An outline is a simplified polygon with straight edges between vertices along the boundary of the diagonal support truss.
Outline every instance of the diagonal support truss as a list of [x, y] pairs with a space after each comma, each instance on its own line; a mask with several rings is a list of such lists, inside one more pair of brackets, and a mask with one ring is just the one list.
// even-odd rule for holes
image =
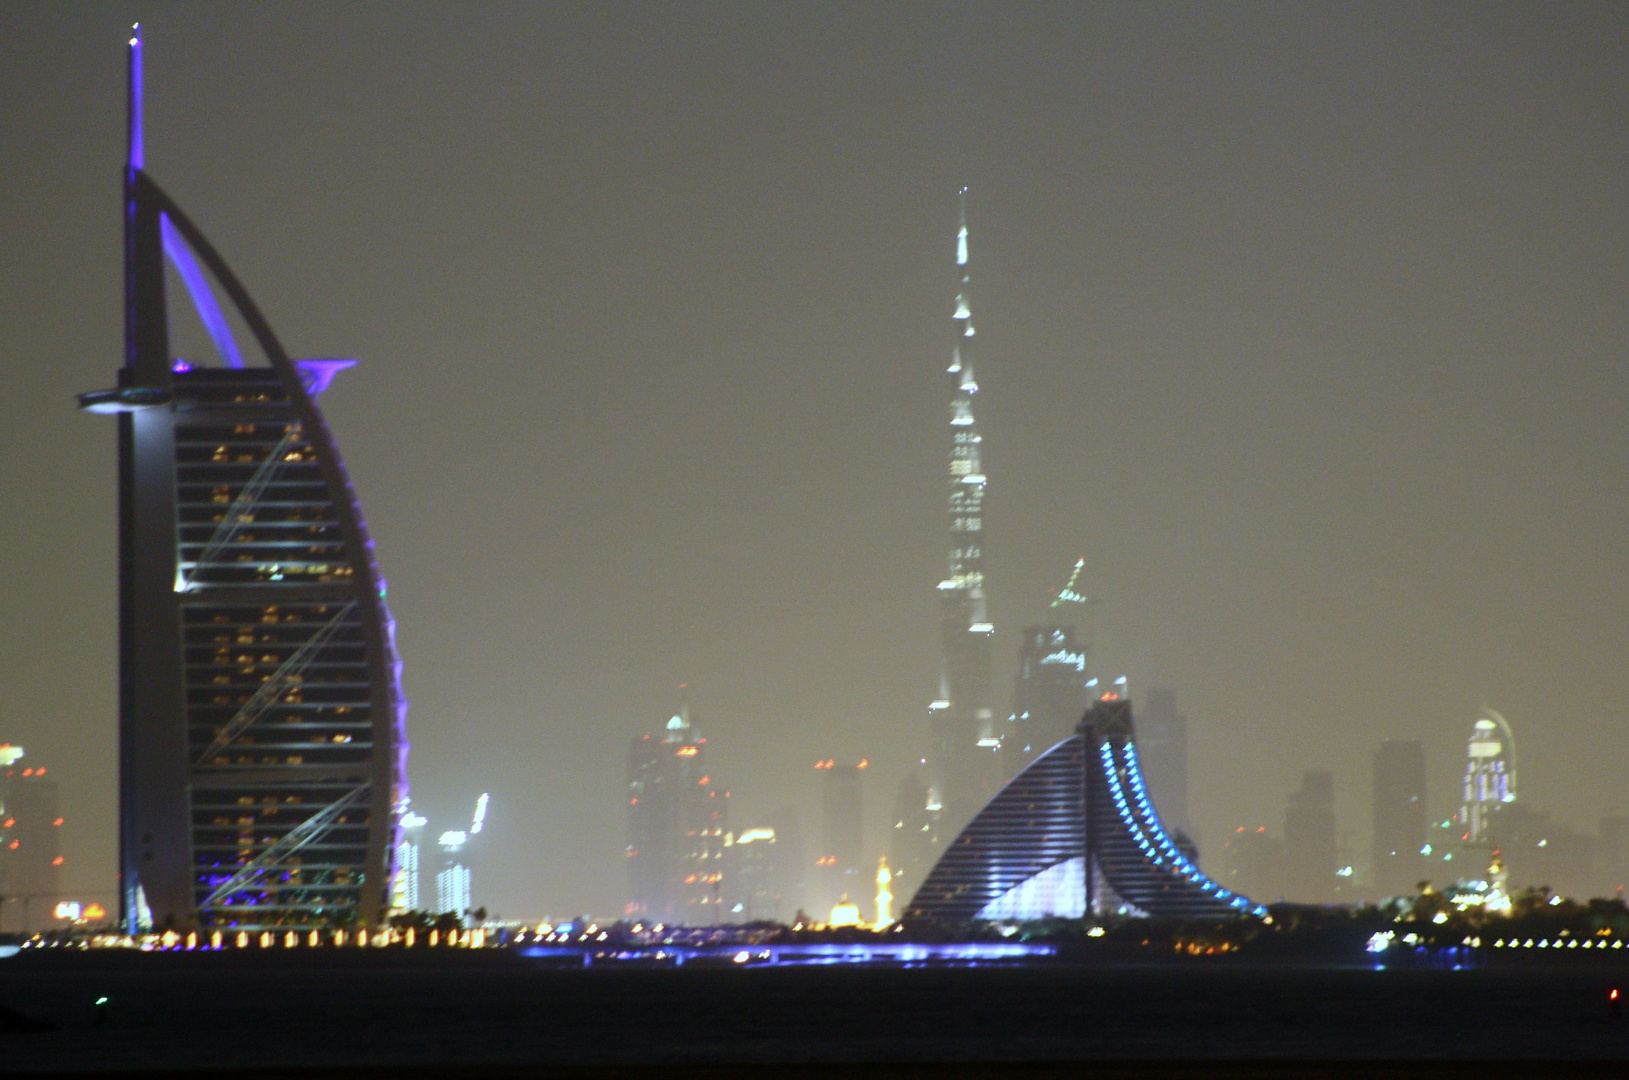
[[290, 447], [302, 438], [301, 424], [291, 423], [285, 429], [284, 435], [258, 467], [249, 480], [239, 492], [206, 544], [192, 564], [192, 572], [177, 591], [184, 591], [194, 586], [192, 580], [204, 566], [211, 564], [216, 560], [225, 546], [246, 522], [246, 516], [272, 481]]
[[217, 754], [229, 745], [276, 703], [283, 693], [297, 682], [317, 656], [321, 648], [330, 641], [344, 622], [357, 608], [357, 602], [353, 600], [338, 611], [305, 642], [287, 658], [239, 709], [196, 760], [196, 765], [205, 765]]
[[198, 905], [200, 909], [214, 907], [223, 899], [246, 887], [260, 875], [273, 869], [302, 849], [327, 833], [333, 826], [337, 817], [359, 799], [370, 787], [363, 783], [291, 830], [242, 867], [229, 879], [214, 890]]

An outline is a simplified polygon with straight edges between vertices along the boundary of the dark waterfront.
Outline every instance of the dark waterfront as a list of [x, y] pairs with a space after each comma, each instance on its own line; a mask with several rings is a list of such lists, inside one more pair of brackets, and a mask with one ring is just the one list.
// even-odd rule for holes
[[[1597, 1075], [1583, 1063], [1629, 1062], [1629, 1023], [1608, 1008], [1608, 989], [1629, 983], [1629, 965], [1615, 961], [1563, 967], [1392, 970], [1215, 962], [1098, 966], [1068, 964], [908, 970], [846, 967], [779, 969], [708, 968], [559, 970], [506, 954], [439, 957], [400, 953], [339, 958], [310, 954], [275, 957], [95, 954], [18, 957], [0, 965], [0, 1004], [57, 1029], [4, 1035], [6, 1071], [336, 1070], [349, 1073], [568, 1070], [564, 1075], [672, 1075], [649, 1066], [689, 1066], [679, 1074], [711, 1075], [708, 1066], [742, 1066], [748, 1075], [820, 1075], [825, 1065], [858, 1075], [927, 1075], [924, 1064], [956, 1064], [941, 1075], [969, 1075], [974, 1062], [998, 1075], [1054, 1075], [1053, 1064], [1103, 1062], [1099, 1075], [1250, 1075], [1329, 1074], [1315, 1062], [1344, 1062], [1339, 1075], [1366, 1075], [1359, 1062], [1433, 1062], [1430, 1076], [1458, 1075], [1465, 1061], [1516, 1062], [1518, 1076], [1554, 1073], [1544, 1062], [1573, 1063], [1568, 1074]], [[107, 997], [105, 1021], [97, 1024], [94, 1001]], [[1383, 1075], [1412, 1075], [1388, 1064]]]

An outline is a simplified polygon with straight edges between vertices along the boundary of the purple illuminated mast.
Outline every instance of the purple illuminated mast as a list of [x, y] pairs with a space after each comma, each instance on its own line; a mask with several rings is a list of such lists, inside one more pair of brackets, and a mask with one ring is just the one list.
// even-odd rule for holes
[[[315, 398], [351, 360], [291, 360], [242, 285], [203, 234], [144, 170], [140, 27], [129, 38], [128, 148], [125, 175], [125, 361], [114, 388], [79, 395], [83, 410], [117, 416], [119, 442], [121, 907], [126, 928], [240, 929], [377, 923], [390, 903], [399, 812], [406, 802], [406, 705], [385, 588], [350, 480]], [[177, 357], [171, 351], [165, 261], [173, 266], [213, 343], [218, 365]], [[246, 364], [227, 311], [233, 312], [265, 363]]]

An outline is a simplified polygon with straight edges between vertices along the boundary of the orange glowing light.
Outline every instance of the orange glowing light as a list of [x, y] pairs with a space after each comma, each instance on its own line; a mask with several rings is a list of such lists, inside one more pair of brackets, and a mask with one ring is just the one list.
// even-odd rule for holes
[[698, 781], [698, 785], [706, 785], [710, 783], [710, 776], [702, 776]]
[[14, 840], [7, 846], [12, 850], [17, 850], [20, 846], [20, 841]]
[[64, 823], [64, 818], [58, 816], [52, 823], [53, 827], [60, 826]]
[[59, 866], [63, 865], [65, 860], [63, 856], [57, 856], [52, 861], [52, 866]]
[[104, 907], [97, 903], [91, 903], [82, 910], [82, 918], [89, 920], [97, 920], [106, 918], [107, 913]]
[[1619, 999], [1619, 991], [1617, 988], [1613, 988], [1609, 994], [1609, 1000], [1615, 1001]]
[[699, 751], [696, 746], [683, 746], [677, 750], [677, 755], [681, 757], [694, 757], [698, 755]]
[[857, 764], [855, 768], [863, 770], [869, 767], [869, 759], [862, 759]]

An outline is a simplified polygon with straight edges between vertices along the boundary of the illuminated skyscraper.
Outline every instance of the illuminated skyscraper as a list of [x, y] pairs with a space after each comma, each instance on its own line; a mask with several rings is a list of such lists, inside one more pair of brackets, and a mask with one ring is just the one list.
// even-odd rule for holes
[[1474, 724], [1467, 748], [1467, 763], [1463, 786], [1463, 802], [1460, 821], [1465, 830], [1461, 839], [1474, 845], [1491, 841], [1490, 829], [1501, 807], [1516, 800], [1516, 755], [1513, 734], [1505, 717], [1485, 707]]
[[1033, 759], [1071, 733], [1089, 702], [1086, 645], [1077, 642], [1075, 626], [1026, 626], [1020, 646], [1013, 705], [1002, 750], [1009, 774], [1020, 772]]
[[[80, 395], [82, 409], [117, 415], [119, 456], [121, 901], [124, 926], [239, 927], [376, 923], [391, 900], [398, 808], [406, 797], [405, 706], [385, 589], [354, 491], [316, 399], [352, 360], [292, 360], [242, 285], [197, 226], [143, 169], [141, 39], [129, 39], [129, 153], [124, 175], [125, 355], [115, 388]], [[172, 350], [165, 260], [187, 291], [221, 366], [180, 359]], [[248, 330], [246, 359], [228, 314]]]
[[815, 762], [814, 768], [821, 777], [821, 846], [812, 877], [816, 892], [813, 902], [816, 911], [825, 912], [844, 895], [863, 896], [872, 876], [864, 846], [863, 823], [863, 781], [870, 763], [864, 760], [852, 765], [839, 764], [833, 758]]
[[688, 925], [712, 925], [725, 917], [724, 882], [729, 792], [707, 771], [706, 740], [695, 734], [687, 701], [667, 722], [662, 736], [645, 735], [631, 742], [627, 762], [628, 841], [624, 853], [629, 875], [629, 898], [623, 911], [628, 916]]
[[392, 909], [404, 911], [421, 910], [421, 854], [423, 827], [427, 824], [427, 819], [404, 806], [399, 816], [401, 838], [396, 847], [396, 872], [393, 886]]
[[1040, 753], [1070, 735], [1093, 696], [1089, 691], [1087, 670], [1088, 650], [1073, 624], [1057, 621], [1085, 611], [1091, 602], [1081, 591], [1085, 558], [1077, 559], [1065, 584], [1052, 595], [1047, 611], [1048, 623], [1025, 628], [1018, 652], [1018, 667], [1014, 687], [1014, 704], [1001, 737], [1003, 779], [1015, 775]]
[[986, 483], [982, 460], [982, 438], [976, 425], [972, 402], [979, 388], [975, 375], [968, 231], [963, 188], [955, 261], [959, 284], [952, 317], [955, 331], [948, 374], [951, 394], [949, 414], [950, 442], [947, 509], [949, 549], [946, 577], [937, 585], [941, 600], [939, 693], [930, 705], [931, 734], [929, 806], [940, 806], [940, 832], [957, 831], [994, 791], [1000, 779], [1000, 739], [991, 706], [991, 649], [994, 628], [989, 617], [984, 569], [984, 502]]
[[725, 831], [725, 904], [730, 921], [778, 920], [791, 923], [795, 911], [807, 903], [804, 884], [810, 876], [795, 812], [788, 806], [770, 814], [758, 824], [735, 832]]
[[436, 912], [451, 913], [462, 916], [473, 909], [472, 885], [475, 838], [483, 831], [490, 795], [484, 792], [477, 801], [471, 825], [467, 831], [446, 831], [438, 839], [441, 858], [441, 867], [436, 876]]
[[888, 833], [886, 846], [895, 888], [901, 896], [907, 896], [919, 885], [933, 865], [937, 855], [938, 842], [934, 828], [939, 812], [938, 803], [929, 803], [929, 789], [915, 773], [911, 772], [902, 777], [894, 798], [892, 820]]
[[451, 913], [461, 917], [471, 909], [472, 874], [466, 849], [469, 839], [467, 831], [445, 831], [438, 839], [441, 865], [436, 877], [436, 913]]
[[0, 744], [0, 929], [15, 931], [34, 931], [50, 925], [60, 891], [60, 868], [63, 863], [59, 839], [64, 819], [59, 812], [59, 794], [54, 774], [49, 776], [47, 767], [24, 764], [24, 748]]

